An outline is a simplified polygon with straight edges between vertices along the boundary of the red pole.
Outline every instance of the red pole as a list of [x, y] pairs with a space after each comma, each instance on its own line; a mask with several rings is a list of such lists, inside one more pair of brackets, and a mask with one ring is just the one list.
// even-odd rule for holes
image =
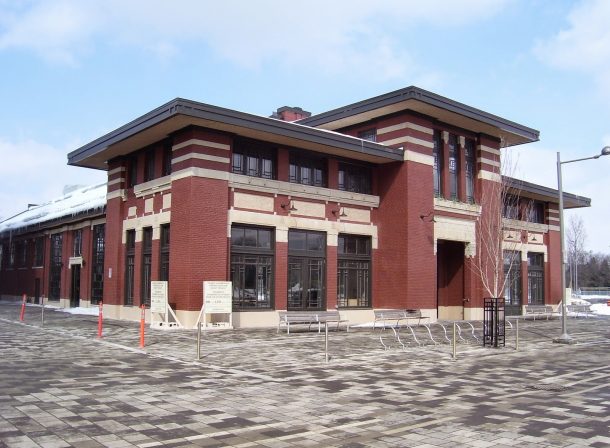
[[21, 310], [20, 315], [20, 321], [24, 321], [24, 317], [26, 304], [26, 295], [25, 293], [23, 294]]
[[99, 303], [99, 308], [98, 327], [98, 338], [102, 338], [103, 322], [103, 303], [101, 300]]
[[141, 306], [141, 310], [140, 331], [140, 343], [138, 347], [143, 348], [145, 344], [145, 306], [143, 303]]

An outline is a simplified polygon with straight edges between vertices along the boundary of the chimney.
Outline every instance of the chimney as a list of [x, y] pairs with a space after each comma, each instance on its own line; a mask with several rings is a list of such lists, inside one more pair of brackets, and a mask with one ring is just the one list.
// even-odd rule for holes
[[302, 108], [298, 107], [283, 106], [277, 109], [277, 111], [272, 114], [270, 118], [275, 118], [280, 120], [292, 122], [305, 118], [310, 117], [311, 113], [303, 110]]

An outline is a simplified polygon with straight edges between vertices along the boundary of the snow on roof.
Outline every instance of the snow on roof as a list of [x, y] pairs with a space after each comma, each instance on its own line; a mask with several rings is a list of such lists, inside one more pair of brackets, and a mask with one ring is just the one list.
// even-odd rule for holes
[[87, 211], [104, 207], [106, 203], [107, 186], [105, 182], [101, 184], [84, 187], [72, 191], [59, 198], [52, 200], [48, 203], [33, 207], [5, 220], [0, 223], [0, 232], [17, 229], [54, 220], [79, 214]]

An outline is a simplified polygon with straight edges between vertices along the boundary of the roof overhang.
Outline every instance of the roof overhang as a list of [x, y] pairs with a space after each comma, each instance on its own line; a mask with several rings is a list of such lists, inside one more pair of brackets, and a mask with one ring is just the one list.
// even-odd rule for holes
[[178, 98], [83, 146], [68, 154], [68, 164], [98, 169], [107, 169], [107, 161], [162, 140], [178, 130], [194, 125], [245, 137], [257, 139], [284, 146], [300, 148], [375, 163], [385, 163], [403, 160], [403, 151], [372, 142], [326, 130], [313, 128], [305, 125], [259, 116]]
[[[540, 185], [509, 177], [503, 175], [503, 178], [507, 185], [510, 193], [529, 198], [546, 202], [559, 203], [559, 194], [558, 190]], [[564, 209], [591, 207], [591, 200], [590, 198], [569, 193], [563, 192]]]
[[511, 146], [538, 141], [539, 137], [539, 131], [533, 129], [422, 89], [412, 86], [319, 114], [297, 121], [309, 126], [332, 130], [337, 130], [378, 118], [387, 115], [403, 111], [411, 111], [431, 117], [441, 122], [498, 138], [507, 146]]

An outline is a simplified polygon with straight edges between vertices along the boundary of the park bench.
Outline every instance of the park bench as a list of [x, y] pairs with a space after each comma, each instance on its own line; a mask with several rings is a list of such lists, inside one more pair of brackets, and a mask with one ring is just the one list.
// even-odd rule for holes
[[551, 305], [524, 305], [524, 318], [526, 318], [531, 315], [535, 321], [537, 317], [541, 318], [545, 318], [547, 320], [555, 316], [559, 316], [559, 313], [555, 312]]
[[286, 327], [287, 334], [290, 334], [290, 325], [308, 325], [308, 331], [314, 323], [318, 325], [318, 332], [321, 332], [322, 325], [325, 323], [337, 323], [337, 331], [342, 323], [346, 324], [346, 331], [349, 331], [349, 321], [340, 317], [339, 311], [335, 310], [333, 311], [279, 311], [279, 320], [277, 332], [279, 332], [282, 325]]
[[592, 309], [591, 311], [590, 305], [576, 304], [571, 304], [573, 305], [567, 305], [567, 312], [570, 313], [574, 313], [574, 317], [579, 317], [579, 315], [584, 315], [587, 319], [591, 313], [592, 315]]

